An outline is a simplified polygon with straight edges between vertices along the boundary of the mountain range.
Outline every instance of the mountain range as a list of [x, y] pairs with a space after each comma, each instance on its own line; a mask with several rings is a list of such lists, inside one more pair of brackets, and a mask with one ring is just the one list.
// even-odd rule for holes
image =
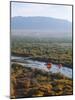
[[[11, 28], [12, 32], [14, 30], [18, 30], [20, 31], [18, 32], [22, 31], [23, 35], [25, 31], [28, 32], [26, 35], [30, 32], [33, 32], [33, 36], [35, 33], [36, 32], [37, 35], [41, 33], [37, 33], [38, 32], [44, 33], [46, 37], [47, 33], [49, 35], [50, 34], [62, 36], [66, 34], [67, 37], [67, 35], [70, 36], [72, 35], [72, 23], [66, 20], [59, 19], [48, 17], [42, 17], [38, 16], [34, 17], [29, 17], [15, 16], [17, 17], [12, 17], [11, 20]], [[21, 33], [17, 33], [19, 34]]]

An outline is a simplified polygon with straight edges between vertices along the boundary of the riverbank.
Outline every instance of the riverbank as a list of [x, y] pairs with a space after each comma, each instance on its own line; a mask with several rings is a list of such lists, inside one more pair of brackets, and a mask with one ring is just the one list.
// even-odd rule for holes
[[[46, 62], [46, 63], [50, 62], [54, 64], [58, 64], [61, 62], [58, 62], [58, 59], [45, 58], [37, 57], [33, 57], [32, 55], [24, 54], [12, 53], [11, 52], [11, 56], [24, 57], [31, 57], [29, 58], [35, 61]], [[73, 69], [73, 65], [72, 64], [62, 63], [61, 63], [63, 66], [64, 67], [65, 66], [69, 68]]]
[[33, 68], [29, 68], [25, 66], [15, 63], [14, 62], [11, 66], [11, 98], [17, 98], [28, 97], [32, 97], [47, 96], [53, 96], [68, 95], [72, 95], [73, 93], [73, 80], [65, 76], [60, 73], [54, 73], [43, 71], [39, 69]]

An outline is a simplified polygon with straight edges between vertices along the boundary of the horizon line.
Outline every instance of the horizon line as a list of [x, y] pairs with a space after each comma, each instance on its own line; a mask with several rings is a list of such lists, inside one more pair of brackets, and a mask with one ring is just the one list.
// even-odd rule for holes
[[38, 17], [49, 18], [53, 18], [54, 19], [67, 21], [71, 23], [72, 23], [72, 19], [71, 21], [66, 19], [57, 18], [53, 17], [48, 17], [50, 16], [46, 17], [48, 16], [10, 16], [11, 18], [20, 17], [26, 17], [24, 18], [31, 17]]

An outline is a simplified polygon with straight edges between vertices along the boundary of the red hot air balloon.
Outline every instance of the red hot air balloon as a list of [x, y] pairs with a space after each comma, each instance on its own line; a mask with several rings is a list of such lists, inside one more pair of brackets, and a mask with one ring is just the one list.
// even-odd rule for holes
[[52, 63], [48, 63], [47, 66], [48, 70], [49, 69], [52, 67]]

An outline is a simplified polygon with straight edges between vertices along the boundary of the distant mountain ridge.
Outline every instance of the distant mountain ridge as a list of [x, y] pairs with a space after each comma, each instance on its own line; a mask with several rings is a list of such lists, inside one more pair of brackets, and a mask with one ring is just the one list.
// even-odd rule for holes
[[40, 16], [34, 17], [25, 17], [17, 16], [19, 17], [15, 17], [11, 18], [11, 25], [12, 35], [29, 36], [27, 37], [31, 36], [29, 37], [40, 37], [38, 38], [45, 37], [64, 37], [68, 38], [67, 37], [71, 38], [72, 36], [72, 23], [66, 20], [57, 19], [49, 17], [38, 17]]
[[49, 17], [25, 17], [17, 16], [19, 17], [15, 17], [11, 18], [11, 28], [14, 29], [24, 29], [28, 30], [26, 29], [31, 30], [50, 30], [55, 31], [53, 30], [57, 31], [61, 31], [60, 32], [62, 31], [65, 32], [63, 31], [67, 32], [71, 31], [71, 22], [65, 20], [57, 19]]

